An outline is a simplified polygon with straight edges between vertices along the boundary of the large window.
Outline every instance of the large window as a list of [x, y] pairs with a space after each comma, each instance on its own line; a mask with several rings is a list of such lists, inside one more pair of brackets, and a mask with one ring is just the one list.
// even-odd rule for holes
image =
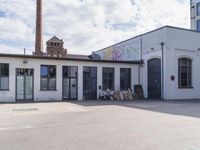
[[179, 74], [178, 72], [179, 76], [178, 74], [179, 78], [178, 83], [180, 88], [188, 88], [192, 87], [192, 60], [187, 58], [180, 58], [179, 61], [179, 66], [178, 70]]
[[9, 64], [0, 64], [0, 90], [9, 90]]
[[198, 20], [197, 23], [197, 31], [199, 31], [200, 33], [200, 20]]
[[102, 76], [103, 80], [103, 90], [108, 90], [106, 89], [113, 90], [114, 90], [114, 68], [103, 68], [103, 78]]
[[198, 3], [197, 6], [197, 16], [199, 16], [200, 14], [200, 3]]
[[120, 89], [122, 90], [126, 90], [131, 89], [131, 69], [129, 68], [121, 68], [120, 71]]
[[56, 89], [56, 66], [48, 65], [41, 65], [41, 90], [48, 91], [55, 91]]

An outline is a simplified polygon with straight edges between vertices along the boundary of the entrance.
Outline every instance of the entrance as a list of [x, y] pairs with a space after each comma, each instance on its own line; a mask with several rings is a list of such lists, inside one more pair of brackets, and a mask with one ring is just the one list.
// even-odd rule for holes
[[20, 68], [16, 69], [16, 101], [19, 102], [29, 102], [33, 101], [34, 97], [33, 99], [34, 92], [32, 91], [34, 90], [33, 85], [33, 79], [34, 73], [33, 69], [25, 69]]
[[86, 100], [96, 100], [97, 98], [97, 67], [83, 67], [83, 99]]
[[153, 98], [160, 99], [161, 97], [161, 60], [159, 58], [155, 58], [148, 61], [148, 98]]
[[78, 86], [77, 87], [78, 83], [78, 67], [74, 66], [63, 66], [63, 100], [77, 100]]

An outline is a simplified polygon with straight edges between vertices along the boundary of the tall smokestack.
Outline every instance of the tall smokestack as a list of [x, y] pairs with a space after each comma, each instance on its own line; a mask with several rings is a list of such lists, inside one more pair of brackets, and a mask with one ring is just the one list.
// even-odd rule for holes
[[43, 33], [43, 19], [42, 15], [43, 17], [42, 8], [42, 0], [37, 0], [36, 17], [36, 30], [35, 45], [35, 55], [42, 55], [43, 53], [43, 35], [42, 37]]

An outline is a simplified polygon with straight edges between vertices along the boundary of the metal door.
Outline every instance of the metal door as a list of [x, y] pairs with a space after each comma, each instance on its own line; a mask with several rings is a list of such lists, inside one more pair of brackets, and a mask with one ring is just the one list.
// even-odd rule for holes
[[24, 69], [18, 68], [20, 69], [16, 69], [16, 101], [19, 102], [28, 102], [33, 101], [34, 97], [33, 86], [33, 69]]
[[161, 60], [159, 58], [155, 58], [148, 61], [148, 98], [153, 98], [160, 99], [161, 97]]
[[97, 68], [95, 67], [84, 67], [83, 70], [83, 99], [86, 100], [96, 100], [97, 98]]

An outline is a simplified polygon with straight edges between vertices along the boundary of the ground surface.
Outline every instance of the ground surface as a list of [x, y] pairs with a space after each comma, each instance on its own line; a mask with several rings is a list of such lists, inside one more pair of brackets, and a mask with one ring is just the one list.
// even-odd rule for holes
[[0, 150], [200, 150], [200, 102], [195, 101], [189, 102], [176, 102], [148, 101], [126, 102], [107, 102], [92, 101], [88, 102], [83, 102], [71, 103], [73, 102], [51, 103], [13, 104], [0, 104]]

